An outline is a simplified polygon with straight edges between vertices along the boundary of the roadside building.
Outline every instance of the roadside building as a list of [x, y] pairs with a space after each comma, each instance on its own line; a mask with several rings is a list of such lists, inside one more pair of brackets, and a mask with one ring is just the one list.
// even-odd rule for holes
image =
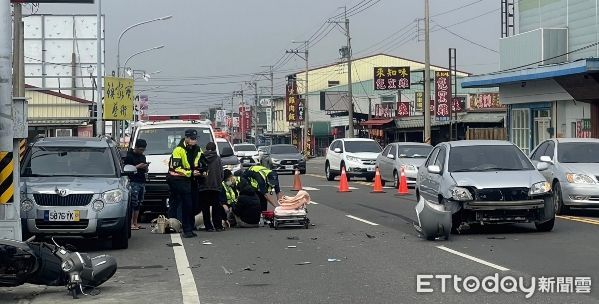
[[507, 126], [509, 139], [527, 153], [542, 141], [554, 137], [599, 137], [599, 22], [596, 16], [599, 6], [595, 1], [578, 1], [556, 0], [552, 1], [520, 0], [516, 6], [515, 15], [518, 26], [513, 35], [509, 36], [510, 31], [504, 31], [504, 36], [500, 40], [500, 70], [492, 73], [468, 77], [462, 84], [462, 88], [498, 88], [501, 102], [507, 106]]

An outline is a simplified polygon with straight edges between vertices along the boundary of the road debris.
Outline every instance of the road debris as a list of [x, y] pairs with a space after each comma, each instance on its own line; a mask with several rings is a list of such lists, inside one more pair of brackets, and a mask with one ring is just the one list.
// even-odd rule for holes
[[244, 268], [243, 267], [242, 271], [254, 271], [254, 269], [249, 266], [248, 266]]
[[213, 245], [213, 243], [209, 241], [203, 241], [202, 244], [205, 245]]
[[502, 236], [491, 236], [487, 237], [487, 239], [506, 239], [506, 237]]
[[234, 273], [226, 268], [224, 267], [226, 266], [221, 266], [223, 270], [226, 275], [230, 275]]
[[307, 261], [305, 262], [297, 263], [294, 265], [301, 265], [299, 266], [308, 265], [312, 263]]
[[373, 239], [371, 238], [376, 238], [376, 236], [368, 234], [369, 233], [365, 233], [368, 238]]
[[294, 245], [291, 245], [287, 246], [287, 248], [296, 248], [298, 247]]
[[183, 246], [179, 243], [167, 243], [166, 246], [170, 247], [181, 246]]
[[264, 271], [263, 270], [263, 274], [270, 274], [270, 271], [268, 270]]
[[330, 258], [329, 257], [328, 262], [341, 262], [341, 260], [339, 259], [334, 258]]
[[290, 240], [298, 240], [301, 239], [297, 236], [288, 236], [287, 239]]

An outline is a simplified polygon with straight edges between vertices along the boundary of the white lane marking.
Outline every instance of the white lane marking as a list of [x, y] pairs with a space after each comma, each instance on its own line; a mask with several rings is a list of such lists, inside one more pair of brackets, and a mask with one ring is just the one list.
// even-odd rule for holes
[[310, 204], [318, 205], [319, 203], [312, 201], [310, 201]]
[[182, 295], [183, 297], [183, 303], [195, 303], [200, 304], [199, 296], [196, 283], [192, 273], [183, 243], [180, 234], [176, 233], [171, 234], [171, 242], [181, 244], [181, 246], [173, 246], [174, 254], [180, 281]]
[[305, 186], [304, 185], [303, 190], [312, 191], [317, 191], [321, 189]]
[[363, 222], [369, 224], [369, 225], [378, 226], [378, 224], [373, 222], [368, 221], [364, 219], [350, 215], [346, 215], [346, 217], [351, 218], [355, 220]]
[[438, 248], [445, 251], [465, 258], [473, 261], [490, 267], [501, 271], [508, 271], [509, 269], [490, 262], [471, 256], [452, 249], [448, 248], [444, 246], [435, 246]]

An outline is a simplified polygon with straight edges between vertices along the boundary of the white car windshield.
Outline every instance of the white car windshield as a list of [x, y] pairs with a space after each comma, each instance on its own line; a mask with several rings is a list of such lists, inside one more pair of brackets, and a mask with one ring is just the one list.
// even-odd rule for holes
[[[147, 143], [147, 147], [145, 151], [145, 155], [160, 155], [171, 154], [173, 150], [184, 138], [185, 130], [190, 129], [189, 127], [177, 127], [175, 128], [161, 128], [141, 129], [137, 135], [137, 139], [144, 139]], [[197, 130], [198, 144], [200, 147], [204, 148], [206, 144], [213, 140], [209, 128], [193, 128]]]
[[379, 153], [381, 152], [381, 148], [376, 142], [372, 141], [345, 141], [345, 150], [346, 152], [355, 153], [366, 152]]
[[251, 144], [245, 144], [241, 145], [235, 145], [234, 147], [235, 151], [257, 151], [257, 149], [255, 145]]

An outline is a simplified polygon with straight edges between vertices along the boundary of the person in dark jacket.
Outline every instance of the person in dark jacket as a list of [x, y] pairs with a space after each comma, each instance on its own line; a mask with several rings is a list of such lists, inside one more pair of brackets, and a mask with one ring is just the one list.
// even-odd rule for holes
[[207, 174], [199, 184], [200, 200], [201, 209], [204, 221], [205, 230], [209, 232], [216, 231], [220, 231], [224, 230], [223, 223], [223, 215], [224, 211], [222, 206], [219, 202], [219, 197], [223, 179], [223, 168], [221, 160], [216, 151], [216, 143], [210, 142], [206, 144], [206, 150], [203, 156], [205, 158], [207, 166]]
[[143, 203], [145, 190], [146, 174], [148, 171], [148, 167], [149, 163], [147, 163], [144, 153], [148, 143], [143, 139], [138, 139], [135, 143], [135, 147], [131, 150], [129, 150], [124, 161], [124, 165], [132, 165], [136, 167], [137, 171], [134, 175], [130, 177], [131, 193], [131, 206], [132, 210], [131, 229], [134, 230], [138, 230], [143, 228], [138, 222], [140, 206]]
[[235, 221], [238, 227], [246, 228], [259, 226], [262, 210], [261, 202], [255, 190], [251, 185], [249, 181], [243, 177], [240, 177], [237, 182], [236, 187], [239, 194], [237, 201], [232, 207], [232, 212], [235, 217]]

